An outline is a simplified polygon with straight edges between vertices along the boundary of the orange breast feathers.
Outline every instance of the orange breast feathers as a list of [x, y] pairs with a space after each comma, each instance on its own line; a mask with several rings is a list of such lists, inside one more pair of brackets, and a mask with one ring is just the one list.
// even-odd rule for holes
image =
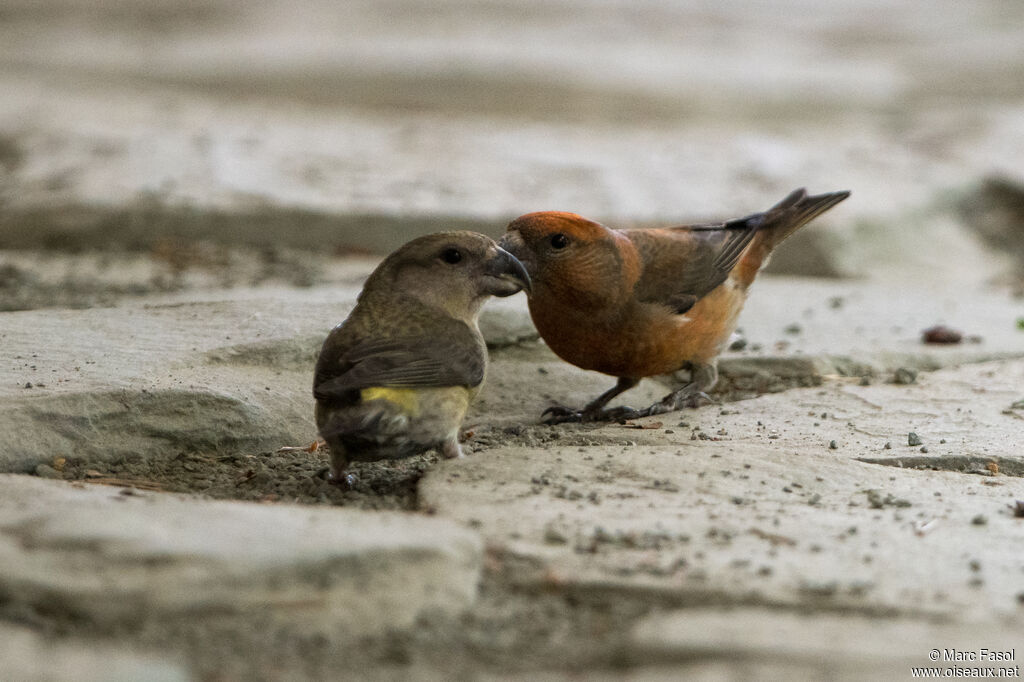
[[[531, 314], [539, 333], [557, 356], [579, 367], [612, 375], [641, 377], [673, 372], [692, 362], [707, 362], [718, 354], [734, 328], [746, 295], [745, 288], [730, 279], [710, 292], [682, 316], [662, 303], [646, 302], [637, 298], [635, 288], [645, 269], [643, 256], [626, 232], [608, 230], [616, 255], [613, 259], [595, 256], [575, 259], [564, 268], [550, 268], [542, 289], [529, 302]], [[685, 233], [666, 238], [664, 246], [679, 250], [684, 257], [688, 247]]]

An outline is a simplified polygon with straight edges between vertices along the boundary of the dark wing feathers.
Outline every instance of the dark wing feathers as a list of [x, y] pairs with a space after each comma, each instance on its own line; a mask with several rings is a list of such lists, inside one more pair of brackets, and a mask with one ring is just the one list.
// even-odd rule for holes
[[436, 336], [401, 337], [384, 340], [364, 340], [338, 353], [322, 352], [313, 392], [316, 399], [353, 399], [355, 391], [369, 387], [414, 388], [453, 386], [478, 386], [483, 380], [486, 360], [484, 349], [467, 325], [460, 323]]
[[624, 231], [637, 249], [644, 267], [634, 290], [639, 300], [668, 306], [680, 314], [692, 307], [698, 300], [723, 283], [740, 260], [758, 231], [765, 232], [764, 248], [769, 251], [800, 227], [848, 197], [850, 193], [845, 191], [810, 196], [803, 188], [792, 192], [769, 210], [722, 223], [683, 226], [661, 229]]
[[758, 213], [744, 218], [730, 221], [724, 224], [721, 229], [725, 236], [720, 249], [713, 262], [714, 276], [719, 279], [708, 291], [712, 289], [723, 281], [742, 256], [744, 250], [753, 238], [756, 232], [763, 222], [764, 214]]
[[667, 305], [680, 314], [692, 307], [699, 299], [724, 282], [741, 257], [763, 221], [764, 214], [759, 213], [748, 217], [717, 224], [682, 226], [657, 230], [642, 230], [626, 231], [627, 235], [637, 248], [644, 264], [643, 272], [635, 287], [636, 296], [641, 301]]
[[696, 295], [690, 294], [677, 294], [669, 297], [662, 302], [667, 305], [677, 314], [683, 315], [690, 310], [696, 303], [699, 299]]

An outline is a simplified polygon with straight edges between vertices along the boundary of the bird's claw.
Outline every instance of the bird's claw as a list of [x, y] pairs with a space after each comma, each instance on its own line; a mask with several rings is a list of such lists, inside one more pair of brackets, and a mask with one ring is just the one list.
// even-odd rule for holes
[[707, 404], [712, 404], [721, 405], [722, 401], [712, 397], [703, 391], [687, 391], [677, 394], [670, 394], [660, 401], [655, 403], [645, 410], [645, 416], [650, 416], [678, 410], [685, 408], [697, 408]]
[[678, 408], [673, 401], [667, 401], [663, 400], [653, 404], [640, 412], [640, 416], [647, 417], [658, 415], [673, 411]]
[[583, 421], [583, 413], [582, 411], [560, 405], [552, 405], [543, 411], [541, 417], [542, 422], [548, 424], [556, 424]]
[[680, 407], [696, 408], [702, 406], [702, 404], [709, 404], [722, 405], [722, 401], [709, 395], [703, 391], [697, 391], [685, 397], [680, 403]]
[[647, 410], [639, 410], [626, 406], [578, 410], [559, 405], [553, 405], [545, 410], [541, 416], [543, 422], [547, 424], [557, 424], [575, 422], [622, 422], [647, 416]]
[[358, 481], [358, 477], [353, 473], [339, 473], [330, 468], [326, 468], [317, 474], [331, 484], [337, 486], [343, 490], [352, 490]]
[[639, 410], [626, 406], [617, 406], [619, 407], [607, 408], [588, 413], [584, 413], [584, 420], [590, 421], [623, 422], [647, 416], [647, 410]]

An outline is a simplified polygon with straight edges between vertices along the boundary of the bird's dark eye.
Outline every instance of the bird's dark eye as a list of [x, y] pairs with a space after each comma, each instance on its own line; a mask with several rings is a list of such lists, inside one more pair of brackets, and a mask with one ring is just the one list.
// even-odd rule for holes
[[562, 249], [568, 246], [569, 240], [567, 236], [561, 233], [553, 235], [550, 239], [551, 246], [557, 249]]
[[462, 260], [463, 256], [460, 250], [453, 248], [445, 249], [441, 254], [441, 259], [448, 264], [457, 264]]

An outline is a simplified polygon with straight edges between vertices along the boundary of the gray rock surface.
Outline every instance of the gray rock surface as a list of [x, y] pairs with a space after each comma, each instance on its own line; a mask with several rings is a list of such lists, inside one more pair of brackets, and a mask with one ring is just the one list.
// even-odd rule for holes
[[[266, 291], [260, 299], [223, 291], [189, 302], [166, 296], [147, 303], [78, 311], [30, 311], [5, 314], [1, 337], [10, 362], [0, 370], [0, 396], [9, 406], [0, 416], [0, 464], [5, 470], [26, 472], [71, 454], [109, 460], [129, 454], [154, 458], [172, 452], [215, 449], [223, 453], [257, 451], [310, 442], [316, 435], [312, 419], [311, 370], [323, 337], [352, 308], [357, 286]], [[887, 285], [841, 283], [807, 286], [805, 280], [764, 278], [756, 284], [740, 322], [750, 349], [724, 355], [721, 389], [741, 396], [819, 384], [829, 375], [868, 376], [883, 382], [899, 367], [929, 370], [961, 363], [1024, 355], [1024, 342], [1013, 321], [1021, 306], [1003, 297], [978, 293], [966, 301], [951, 293], [906, 289], [893, 298]], [[536, 337], [522, 296], [488, 303], [480, 326], [494, 353], [488, 384], [472, 414], [499, 414], [508, 419], [531, 419], [551, 400], [567, 403], [584, 402], [609, 386], [609, 377], [567, 366], [541, 345], [509, 346]], [[922, 345], [919, 330], [948, 320], [970, 333], [983, 332], [980, 342], [948, 347]], [[654, 401], [667, 389], [652, 379], [621, 398], [620, 402]], [[521, 371], [524, 360], [541, 364], [547, 376]], [[74, 339], [74, 343], [47, 343], [45, 339]], [[784, 331], [799, 320], [799, 334]]]
[[[513, 444], [464, 461], [444, 462], [428, 473], [420, 488], [421, 501], [432, 510], [478, 527], [490, 544], [532, 561], [518, 578], [528, 584], [552, 583], [583, 592], [628, 591], [653, 594], [663, 604], [757, 606], [875, 614], [984, 619], [1018, 614], [1022, 564], [1016, 548], [1024, 539], [1024, 525], [1011, 513], [1015, 500], [1024, 498], [1019, 448], [1024, 428], [1019, 416], [1007, 410], [1024, 384], [1024, 361], [1017, 360], [939, 371], [922, 377], [919, 384], [860, 386], [855, 382], [833, 381], [820, 388], [795, 389], [782, 394], [641, 420], [635, 425], [561, 427], [529, 438], [509, 436]], [[908, 430], [920, 433], [929, 455], [906, 445]]]
[[49, 641], [28, 629], [1, 625], [0, 630], [0, 679], [24, 682], [137, 682], [142, 679], [148, 682], [186, 682], [192, 678], [183, 664], [164, 661], [154, 654], [149, 656], [126, 653], [123, 645], [98, 645], [84, 640], [75, 642]]
[[[684, 608], [763, 608], [877, 619], [951, 619], [950, 636], [958, 642], [967, 620], [1018, 628], [1021, 525], [1009, 509], [1023, 496], [1019, 445], [1024, 435], [1016, 404], [1024, 378], [1015, 302], [994, 294], [974, 293], [967, 302], [952, 293], [906, 289], [896, 298], [881, 284], [762, 278], [740, 322], [747, 347], [722, 358], [725, 397], [785, 391], [647, 420], [639, 426], [540, 427], [535, 421], [548, 401], [580, 403], [608, 387], [610, 378], [568, 366], [533, 338], [523, 297], [493, 301], [481, 320], [493, 352], [487, 384], [467, 420], [467, 460], [435, 464], [410, 494], [413, 505], [444, 520], [337, 509], [213, 502], [152, 492], [9, 476], [1, 478], [3, 515], [0, 591], [9, 616], [88, 622], [103, 632], [141, 626], [146, 646], [171, 638], [178, 652], [193, 650], [167, 629], [173, 623], [215, 623], [226, 646], [266, 646], [242, 621], [286, 628], [282, 642], [318, 631], [332, 641], [408, 628], [417, 618], [471, 609], [481, 566], [515, 590], [556, 589], [583, 600], [615, 600]], [[345, 286], [282, 289], [161, 296], [113, 308], [5, 313], [3, 340], [12, 353], [0, 389], [8, 408], [0, 416], [3, 468], [66, 479], [74, 461], [86, 481], [158, 488], [142, 471], [156, 471], [161, 460], [186, 468], [197, 483], [224, 458], [241, 463], [234, 475], [257, 495], [278, 477], [317, 468], [320, 454], [281, 460], [267, 469], [255, 453], [313, 440], [309, 376], [321, 335], [351, 308], [359, 279]], [[750, 653], [752, 664], [715, 658], [679, 667], [698, 646], [686, 634], [664, 643], [637, 636], [635, 650], [652, 652], [650, 675], [757, 673], [815, 677], [822, 659], [762, 661], [755, 639], [722, 646]], [[941, 348], [921, 344], [920, 328], [942, 321], [984, 335], [981, 342]], [[222, 659], [205, 644], [203, 669], [250, 676], [260, 660]], [[619, 402], [641, 405], [659, 398], [673, 378], [645, 381]], [[308, 502], [340, 499], [321, 484], [296, 482]], [[899, 367], [922, 369], [910, 385], [890, 382]], [[855, 679], [866, 663], [846, 660], [837, 670]], [[369, 472], [366, 495], [386, 483]], [[289, 650], [281, 654], [293, 669], [303, 657]], [[912, 430], [928, 451], [905, 445]], [[123, 467], [139, 459], [154, 463], [149, 470]], [[819, 632], [812, 617], [805, 622], [808, 638]], [[332, 659], [326, 650], [312, 658], [322, 666]], [[438, 662], [438, 679], [452, 671]]]
[[[172, 300], [118, 308], [77, 311], [37, 311], [6, 314], [1, 337], [10, 362], [0, 383], [0, 396], [9, 407], [0, 418], [0, 435], [7, 444], [0, 453], [0, 464], [6, 471], [32, 471], [38, 464], [73, 454], [108, 460], [129, 454], [151, 457], [173, 452], [203, 449], [231, 452], [266, 450], [313, 440], [316, 435], [312, 417], [311, 370], [324, 337], [351, 310], [358, 288], [330, 288], [302, 291], [280, 291], [272, 298], [248, 300], [231, 292], [220, 292], [221, 300], [183, 302]], [[490, 346], [501, 346], [537, 336], [521, 303], [496, 302], [481, 318], [481, 327]], [[73, 339], [75, 343], [48, 345], [43, 339]]]
[[363, 635], [410, 625], [423, 610], [459, 611], [474, 601], [483, 550], [475, 534], [452, 523], [419, 516], [293, 506], [214, 502], [101, 486], [88, 486], [5, 475], [0, 476], [0, 594], [5, 595], [1, 609], [8, 614], [46, 609], [52, 617], [87, 621], [96, 629], [112, 631], [181, 617], [192, 621], [229, 614], [244, 618], [258, 615], [317, 631], [340, 631]]
[[[982, 650], [992, 652], [992, 656], [958, 665], [984, 668], [1013, 667], [1016, 659], [1000, 660], [993, 658], [1018, 648], [1023, 631], [994, 624], [977, 625], [969, 628], [954, 624], [897, 618], [883, 621], [854, 614], [809, 615], [748, 608], [726, 610], [697, 608], [650, 617], [639, 624], [634, 634], [638, 658], [679, 658], [696, 657], [717, 659], [717, 666], [738, 676], [751, 675], [750, 667], [754, 661], [773, 661], [776, 671], [773, 679], [895, 679], [910, 677], [912, 667], [951, 667], [951, 659], [942, 660], [942, 652], [955, 656], [957, 651], [978, 655]], [[766, 663], [753, 663], [758, 679], [766, 679]], [[934, 650], [939, 652], [938, 661], [929, 656]]]

